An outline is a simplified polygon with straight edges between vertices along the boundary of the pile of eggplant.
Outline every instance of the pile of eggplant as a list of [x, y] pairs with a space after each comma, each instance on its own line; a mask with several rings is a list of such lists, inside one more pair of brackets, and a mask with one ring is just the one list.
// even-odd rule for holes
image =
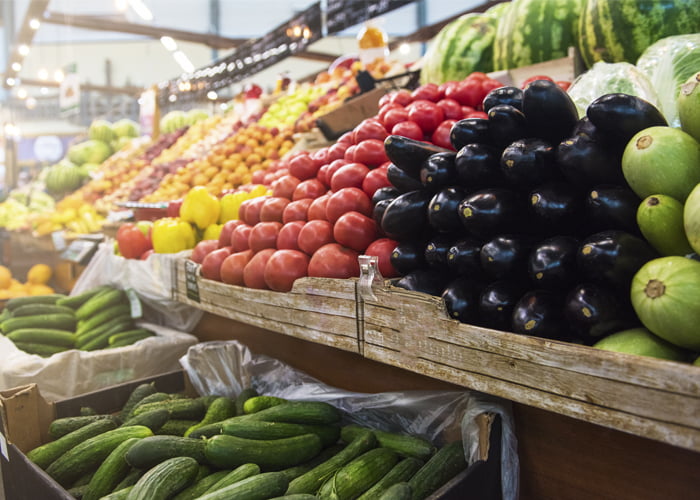
[[382, 188], [374, 195], [374, 216], [385, 235], [399, 242], [390, 259], [401, 276], [396, 286], [443, 297], [450, 315], [461, 322], [534, 336], [590, 344], [612, 332], [640, 325], [630, 304], [629, 291], [632, 276], [647, 261], [659, 256], [642, 237], [635, 221], [640, 199], [625, 183], [620, 162], [625, 145], [636, 132], [653, 125], [666, 124], [658, 110], [637, 98], [623, 94], [610, 94], [592, 102], [585, 117], [579, 120], [575, 106], [567, 94], [552, 82], [537, 79], [523, 90], [510, 86], [492, 90], [483, 103], [489, 119], [471, 118], [456, 122], [450, 134], [455, 152], [393, 134], [385, 140], [385, 150], [392, 163], [387, 173], [393, 187]]

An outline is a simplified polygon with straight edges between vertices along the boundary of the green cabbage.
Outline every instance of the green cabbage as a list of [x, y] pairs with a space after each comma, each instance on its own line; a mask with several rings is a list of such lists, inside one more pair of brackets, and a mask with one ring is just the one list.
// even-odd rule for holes
[[671, 126], [680, 127], [677, 106], [677, 100], [680, 90], [680, 86], [700, 69], [700, 33], [672, 36], [661, 39], [647, 48], [637, 61], [637, 68], [647, 76], [654, 87], [660, 100], [660, 108]]

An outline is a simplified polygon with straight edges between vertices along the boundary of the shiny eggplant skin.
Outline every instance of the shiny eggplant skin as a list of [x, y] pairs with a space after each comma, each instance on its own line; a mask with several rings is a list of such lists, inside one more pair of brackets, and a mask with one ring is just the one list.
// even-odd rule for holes
[[546, 290], [531, 290], [523, 295], [518, 301], [513, 309], [512, 322], [512, 329], [515, 333], [551, 339], [567, 339], [569, 335], [563, 312], [563, 299], [560, 293]]
[[497, 105], [510, 105], [522, 111], [523, 92], [520, 88], [511, 86], [505, 86], [490, 91], [484, 99], [482, 104], [484, 112], [488, 113], [491, 108]]
[[573, 185], [585, 189], [601, 184], [625, 185], [621, 164], [621, 153], [612, 148], [585, 135], [581, 134], [565, 139], [557, 145], [555, 155], [557, 164], [564, 177]]
[[489, 121], [489, 127], [491, 135], [491, 144], [502, 149], [517, 140], [531, 135], [528, 129], [526, 117], [521, 110], [509, 105], [498, 105], [491, 108], [488, 113]]
[[457, 232], [462, 230], [462, 224], [459, 215], [459, 205], [466, 195], [466, 191], [460, 187], [447, 187], [439, 191], [433, 196], [428, 205], [428, 221], [430, 226], [435, 230], [441, 232]]
[[625, 231], [641, 237], [636, 218], [638, 207], [642, 200], [628, 187], [603, 185], [595, 187], [587, 193], [584, 203], [584, 215], [591, 232], [597, 232], [605, 230], [616, 229]]
[[453, 125], [450, 132], [450, 140], [454, 148], [458, 151], [466, 145], [476, 143], [489, 143], [491, 139], [489, 128], [489, 120], [482, 118], [469, 118], [460, 120]]
[[597, 284], [588, 282], [578, 284], [569, 290], [564, 302], [564, 315], [573, 333], [586, 344], [593, 344], [605, 336], [623, 330], [639, 326], [639, 322], [634, 313], [630, 302], [628, 298], [605, 287]]
[[455, 158], [455, 164], [458, 183], [466, 189], [471, 191], [491, 187], [501, 186], [506, 182], [500, 167], [500, 157], [497, 151], [493, 148], [485, 144], [476, 143], [466, 145], [460, 149]]
[[435, 296], [440, 296], [451, 278], [449, 274], [432, 269], [418, 269], [405, 275], [396, 282], [395, 286], [409, 290], [424, 293]]
[[479, 237], [487, 238], [494, 235], [515, 230], [521, 225], [526, 207], [524, 198], [521, 194], [509, 189], [499, 188], [479, 190], [470, 194], [459, 204], [459, 213], [462, 224], [469, 234]]
[[463, 275], [477, 277], [481, 276], [483, 273], [480, 262], [480, 254], [482, 243], [480, 240], [469, 237], [463, 237], [457, 241], [448, 249], [447, 264], [450, 271], [456, 275]]
[[424, 250], [424, 258], [428, 267], [447, 270], [448, 266], [447, 259], [449, 249], [454, 245], [454, 236], [448, 234], [436, 233], [427, 241]]
[[524, 293], [522, 284], [508, 280], [498, 280], [490, 283], [483, 287], [482, 291], [479, 298], [479, 309], [480, 325], [490, 328], [503, 331], [510, 331], [512, 323], [512, 316], [515, 305]]
[[387, 167], [387, 178], [394, 188], [403, 193], [418, 190], [424, 188], [419, 178], [410, 175], [406, 172], [392, 163]]
[[479, 315], [479, 298], [481, 290], [483, 286], [481, 282], [469, 277], [459, 277], [449, 282], [441, 294], [442, 299], [445, 301], [446, 309], [451, 317], [463, 323], [477, 324]]
[[549, 181], [557, 180], [561, 175], [556, 165], [555, 160], [554, 148], [548, 143], [542, 140], [534, 138], [525, 138], [515, 141], [506, 147], [501, 156], [500, 165], [505, 178], [510, 185], [518, 187], [531, 187]]
[[394, 199], [385, 210], [381, 223], [381, 228], [388, 237], [399, 240], [409, 238], [415, 238], [420, 235], [427, 226], [428, 222], [427, 213], [427, 208], [431, 198], [430, 194], [422, 190], [417, 190], [405, 193]]
[[394, 199], [384, 199], [374, 204], [372, 216], [377, 225], [381, 228], [381, 222], [386, 209], [393, 200]]
[[455, 184], [457, 177], [455, 162], [456, 153], [451, 152], [449, 153], [437, 153], [429, 157], [423, 164], [420, 171], [420, 178], [421, 182], [425, 188], [433, 192]]
[[578, 279], [578, 270], [576, 256], [579, 244], [577, 239], [567, 236], [554, 236], [538, 243], [532, 248], [527, 261], [528, 275], [534, 287], [553, 290], [564, 290], [573, 285]]
[[399, 190], [392, 186], [388, 186], [377, 189], [373, 195], [371, 200], [374, 205], [381, 201], [386, 200], [392, 200], [401, 194]]
[[511, 235], [505, 235], [497, 236], [485, 242], [480, 251], [480, 258], [481, 266], [485, 274], [492, 280], [507, 279], [513, 281], [521, 281], [525, 279], [526, 275], [526, 264], [533, 242], [531, 236]]
[[390, 256], [390, 262], [400, 275], [405, 275], [420, 268], [421, 269], [426, 267], [424, 252], [425, 243], [416, 241], [404, 241], [399, 243], [392, 252]]
[[421, 165], [433, 154], [441, 152], [448, 152], [448, 150], [432, 144], [396, 135], [389, 135], [384, 141], [385, 151], [390, 161], [411, 176], [418, 179]]
[[527, 125], [528, 137], [535, 137], [545, 140], [552, 144], [557, 144], [563, 139], [570, 136], [578, 120], [578, 114], [575, 104], [566, 92], [554, 82], [547, 80], [536, 80], [529, 83], [523, 91], [522, 106], [522, 111], [527, 119]]
[[624, 147], [635, 134], [647, 128], [654, 126], [667, 126], [668, 124], [662, 113], [653, 105], [647, 101], [636, 96], [620, 93], [612, 93], [601, 96], [590, 103], [586, 111], [586, 115], [600, 133], [602, 138], [608, 142]]
[[660, 255], [644, 240], [625, 231], [609, 230], [593, 234], [583, 240], [577, 252], [577, 263], [583, 279], [611, 287], [628, 295], [632, 278], [642, 265]]
[[576, 189], [568, 183], [562, 182], [544, 183], [532, 189], [529, 194], [528, 216], [537, 232], [541, 234], [579, 234], [583, 228], [582, 224], [583, 202], [581, 197]]

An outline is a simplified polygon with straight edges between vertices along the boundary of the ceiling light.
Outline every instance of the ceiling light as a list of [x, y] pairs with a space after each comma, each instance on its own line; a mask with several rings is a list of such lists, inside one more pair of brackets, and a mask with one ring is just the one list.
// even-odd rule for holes
[[18, 139], [21, 135], [19, 127], [18, 127], [13, 123], [9, 122], [4, 124], [4, 133], [5, 137], [9, 137], [11, 138]]
[[29, 97], [26, 101], [26, 107], [31, 110], [35, 108], [37, 104], [37, 100], [33, 97]]
[[195, 68], [193, 64], [184, 52], [178, 50], [178, 51], [173, 52], [173, 56], [176, 61], [181, 67], [185, 72], [193, 72]]
[[20, 99], [26, 99], [28, 95], [27, 90], [23, 88], [19, 88], [17, 91], [17, 97]]
[[6, 79], [6, 84], [11, 87], [15, 85], [17, 83], [15, 78], [10, 77]]
[[214, 91], [209, 91], [207, 94], [207, 98], [211, 100], [216, 100], [218, 96], [218, 94]]
[[47, 80], [49, 77], [49, 73], [47, 69], [43, 68], [40, 68], [38, 72], [38, 78], [41, 80]]
[[13, 62], [11, 66], [12, 70], [16, 72], [19, 72], [22, 68], [22, 64], [18, 62]]
[[153, 21], [153, 15], [149, 8], [145, 4], [142, 0], [128, 0], [128, 2], [131, 7], [138, 16], [147, 21]]
[[401, 43], [399, 47], [399, 52], [402, 54], [406, 55], [410, 53], [411, 49], [409, 44], [407, 43]]
[[29, 54], [30, 50], [29, 46], [25, 44], [23, 44], [19, 46], [18, 49], [19, 54], [23, 56], [27, 56]]
[[40, 93], [43, 95], [47, 95], [49, 91], [50, 90], [46, 87], [41, 87], [40, 89]]
[[173, 52], [177, 50], [177, 44], [173, 38], [169, 36], [161, 36], [160, 40], [162, 44], [168, 51]]
[[171, 102], [175, 102], [177, 100], [177, 96], [173, 94], [171, 94], [168, 99]]
[[125, 12], [128, 8], [128, 4], [127, 0], [115, 0], [115, 7], [117, 11], [121, 12]]
[[60, 69], [59, 69], [54, 72], [54, 80], [59, 83], [60, 83], [64, 80], [65, 76], [64, 72]]
[[41, 23], [38, 18], [33, 18], [29, 21], [29, 25], [32, 30], [38, 30], [41, 24]]

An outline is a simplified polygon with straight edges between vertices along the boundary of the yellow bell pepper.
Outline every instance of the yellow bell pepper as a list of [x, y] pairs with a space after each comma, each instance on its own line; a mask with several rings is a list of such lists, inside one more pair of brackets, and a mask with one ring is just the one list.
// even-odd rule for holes
[[185, 221], [194, 223], [200, 229], [204, 229], [208, 226], [217, 222], [219, 218], [221, 208], [217, 197], [209, 193], [207, 189], [203, 186], [195, 186], [185, 196], [180, 211], [180, 218]]
[[234, 193], [229, 193], [223, 196], [220, 200], [221, 211], [220, 209], [219, 223], [222, 224], [230, 220], [235, 220], [239, 219], [239, 209], [242, 202], [249, 198], [249, 194], [243, 191], [239, 191]]
[[203, 231], [202, 240], [210, 240], [214, 239], [218, 240], [223, 226], [222, 224], [212, 224]]
[[195, 236], [193, 227], [186, 221], [176, 218], [163, 218], [153, 222], [152, 236], [152, 240], [154, 252], [159, 253], [174, 253], [193, 248], [195, 244]]

